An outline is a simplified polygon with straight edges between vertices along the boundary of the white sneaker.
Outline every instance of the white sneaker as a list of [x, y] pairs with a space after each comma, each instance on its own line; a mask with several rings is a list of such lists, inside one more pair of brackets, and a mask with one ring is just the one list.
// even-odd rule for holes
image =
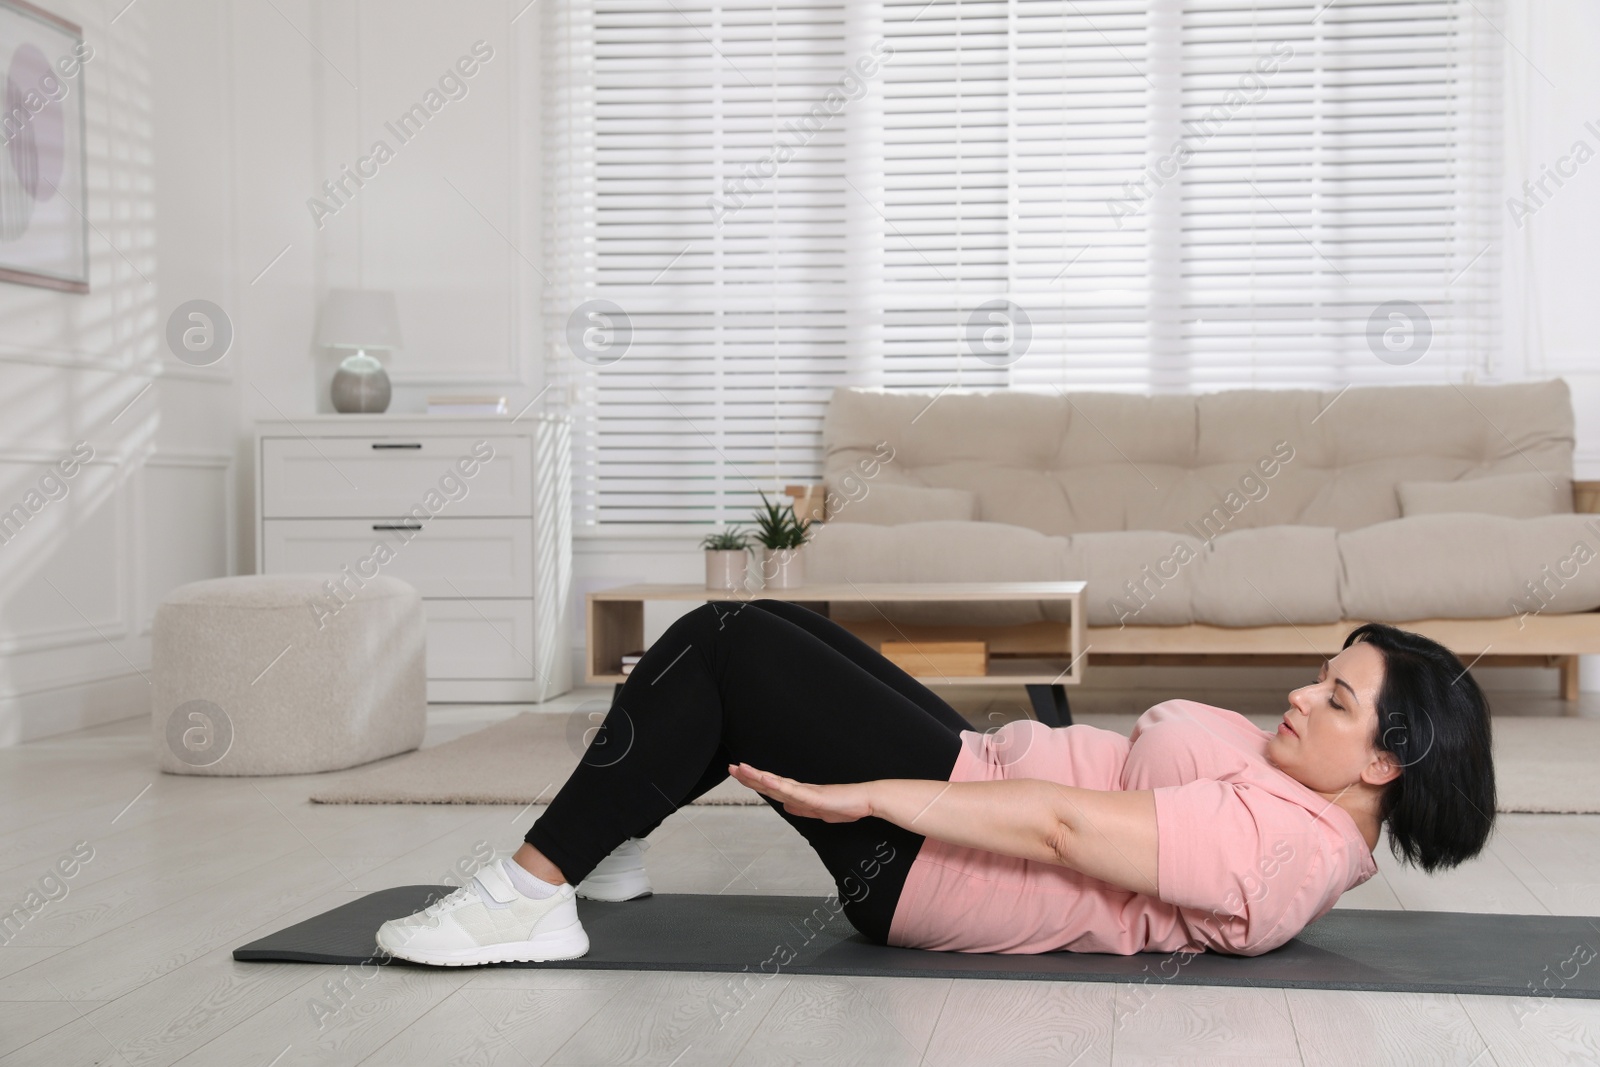
[[577, 894], [587, 899], [617, 902], [647, 897], [653, 894], [652, 886], [642, 861], [642, 852], [650, 847], [650, 841], [640, 838], [628, 838], [598, 864], [576, 887]]
[[585, 955], [591, 945], [578, 917], [574, 887], [564, 882], [552, 896], [538, 900], [525, 896], [512, 884], [497, 858], [479, 870], [469, 883], [418, 913], [384, 923], [377, 932], [377, 946], [389, 955], [414, 962], [442, 966], [463, 966], [511, 962], [536, 962], [573, 959]]

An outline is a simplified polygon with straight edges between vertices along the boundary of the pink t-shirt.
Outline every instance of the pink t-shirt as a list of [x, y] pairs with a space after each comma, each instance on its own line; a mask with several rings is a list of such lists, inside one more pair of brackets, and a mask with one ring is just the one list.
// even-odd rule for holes
[[1378, 869], [1352, 816], [1272, 765], [1264, 755], [1271, 735], [1235, 712], [1187, 700], [1168, 700], [1141, 714], [1130, 736], [1081, 724], [1056, 728], [1021, 719], [989, 733], [963, 730], [961, 751], [949, 778], [953, 782], [1035, 778], [1096, 790], [1154, 790], [1158, 842], [1158, 896], [1131, 892], [1066, 867], [925, 839], [902, 889], [888, 937], [889, 945], [949, 951], [1016, 953], [1067, 951], [1116, 953], [1210, 949], [1238, 955], [1258, 955], [1284, 944], [1331, 908], [1342, 893], [1368, 880]]

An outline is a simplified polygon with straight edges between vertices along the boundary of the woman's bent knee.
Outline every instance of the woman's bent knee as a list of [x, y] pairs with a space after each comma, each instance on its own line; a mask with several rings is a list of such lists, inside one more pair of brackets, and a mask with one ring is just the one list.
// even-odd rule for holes
[[664, 633], [682, 634], [685, 630], [699, 633], [714, 633], [726, 623], [724, 617], [728, 609], [735, 606], [722, 601], [709, 601], [686, 612], [671, 623]]

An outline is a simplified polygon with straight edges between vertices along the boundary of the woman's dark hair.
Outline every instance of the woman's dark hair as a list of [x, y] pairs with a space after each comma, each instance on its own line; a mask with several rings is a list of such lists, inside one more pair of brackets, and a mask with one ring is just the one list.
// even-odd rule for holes
[[1380, 623], [1366, 623], [1347, 634], [1343, 648], [1362, 641], [1375, 647], [1384, 658], [1383, 680], [1378, 696], [1374, 747], [1395, 757], [1403, 772], [1387, 785], [1380, 799], [1379, 819], [1388, 826], [1394, 857], [1430, 872], [1451, 868], [1479, 854], [1489, 837], [1496, 811], [1496, 791], [1492, 759], [1490, 710], [1485, 696], [1466, 668], [1451, 651], [1427, 637]]

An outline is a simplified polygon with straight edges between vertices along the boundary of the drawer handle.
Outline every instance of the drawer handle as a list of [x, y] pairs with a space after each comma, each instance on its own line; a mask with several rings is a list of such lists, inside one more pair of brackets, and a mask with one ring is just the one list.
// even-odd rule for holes
[[396, 531], [401, 530], [418, 531], [422, 529], [422, 525], [418, 523], [413, 524], [409, 523], [374, 523], [371, 528], [375, 531]]
[[423, 447], [422, 443], [391, 443], [375, 442], [371, 444], [371, 448], [375, 450], [394, 450], [398, 449], [407, 450], [419, 450]]

